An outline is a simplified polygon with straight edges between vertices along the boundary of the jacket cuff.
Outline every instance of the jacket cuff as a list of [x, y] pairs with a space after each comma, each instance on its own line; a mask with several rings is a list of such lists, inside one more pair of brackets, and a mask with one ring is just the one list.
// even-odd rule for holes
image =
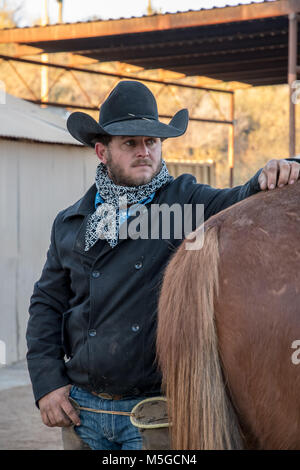
[[263, 168], [259, 169], [255, 175], [250, 179], [248, 183], [249, 183], [250, 195], [254, 194], [261, 191], [260, 184], [259, 186], [258, 178], [262, 170], [262, 169]]
[[38, 401], [45, 395], [61, 387], [62, 387], [72, 383], [67, 376], [65, 368], [64, 361], [60, 360], [46, 359], [35, 358], [37, 359], [27, 359], [28, 368], [32, 384], [33, 392], [36, 405], [39, 409]]

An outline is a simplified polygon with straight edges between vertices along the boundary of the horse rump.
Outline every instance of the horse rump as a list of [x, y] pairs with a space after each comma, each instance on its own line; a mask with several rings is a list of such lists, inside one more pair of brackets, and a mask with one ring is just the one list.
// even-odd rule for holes
[[225, 210], [209, 219], [204, 225], [205, 232], [203, 249], [195, 251], [186, 250], [184, 241], [170, 261], [165, 272], [159, 303], [157, 339], [157, 357], [168, 402], [172, 449], [300, 449], [300, 368], [292, 359], [294, 342], [300, 339], [300, 272], [299, 268], [300, 252], [300, 183], [278, 189], [259, 193]]

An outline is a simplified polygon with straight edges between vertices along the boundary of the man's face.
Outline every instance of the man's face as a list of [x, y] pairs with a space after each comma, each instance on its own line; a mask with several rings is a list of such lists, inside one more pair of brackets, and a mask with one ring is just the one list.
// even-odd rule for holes
[[101, 143], [97, 143], [95, 146], [96, 153], [100, 160], [106, 165], [109, 176], [115, 184], [126, 186], [136, 186], [143, 185], [151, 181], [154, 176], [160, 171], [162, 164], [162, 148], [160, 138], [141, 136], [114, 136], [108, 146], [105, 146]]

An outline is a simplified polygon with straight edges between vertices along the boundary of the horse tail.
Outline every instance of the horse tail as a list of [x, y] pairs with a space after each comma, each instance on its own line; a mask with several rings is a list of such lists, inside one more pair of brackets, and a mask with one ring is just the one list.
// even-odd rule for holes
[[218, 269], [219, 265], [218, 226], [214, 225], [206, 228], [203, 249], [192, 251], [185, 250], [185, 241], [171, 260], [165, 272], [159, 304], [157, 340], [157, 358], [163, 377], [163, 383], [168, 403], [168, 411], [171, 422], [170, 430], [172, 449], [198, 449], [202, 450], [215, 449], [243, 449], [243, 442], [236, 414], [226, 391], [218, 351], [218, 344], [214, 316], [214, 299], [219, 290]]

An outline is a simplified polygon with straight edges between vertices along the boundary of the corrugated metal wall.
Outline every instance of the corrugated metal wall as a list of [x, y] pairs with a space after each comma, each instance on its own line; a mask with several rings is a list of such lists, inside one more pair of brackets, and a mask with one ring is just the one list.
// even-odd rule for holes
[[171, 161], [165, 160], [169, 171], [172, 176], [177, 177], [181, 174], [185, 173], [192, 174], [196, 177], [198, 183], [209, 184], [213, 186], [215, 185], [215, 163], [206, 163], [191, 161]]
[[[92, 149], [66, 145], [34, 143], [1, 139], [0, 144], [0, 291], [0, 341], [4, 341], [6, 348], [6, 363], [8, 364], [24, 358], [26, 354], [25, 332], [28, 319], [28, 306], [34, 283], [39, 277], [46, 258], [46, 253], [49, 245], [51, 226], [57, 213], [77, 201], [94, 182], [96, 168], [99, 161]], [[170, 173], [175, 177], [182, 173], [193, 173], [199, 182], [209, 183], [213, 178], [213, 166], [209, 165], [168, 162]]]

